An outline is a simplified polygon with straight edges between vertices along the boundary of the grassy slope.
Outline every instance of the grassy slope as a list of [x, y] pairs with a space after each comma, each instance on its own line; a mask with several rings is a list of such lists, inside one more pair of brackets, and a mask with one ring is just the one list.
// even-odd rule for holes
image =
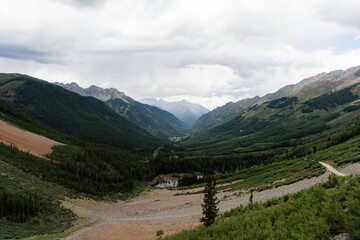
[[[65, 234], [64, 231], [68, 231], [76, 218], [70, 211], [63, 209], [60, 205], [60, 201], [67, 197], [89, 197], [94, 199], [109, 200], [116, 200], [120, 199], [125, 200], [141, 192], [147, 187], [147, 183], [141, 182], [135, 182], [132, 188], [124, 192], [117, 191], [112, 193], [111, 187], [116, 189], [117, 185], [123, 186], [122, 182], [117, 183], [107, 182], [97, 182], [85, 176], [81, 176], [81, 168], [79, 172], [80, 177], [72, 171], [66, 168], [71, 162], [67, 163], [74, 153], [74, 151], [81, 150], [77, 147], [71, 146], [58, 146], [58, 149], [52, 153], [58, 156], [52, 160], [39, 158], [0, 143], [0, 190], [4, 190], [11, 193], [26, 196], [37, 196], [42, 206], [40, 216], [31, 218], [28, 222], [24, 223], [13, 222], [6, 219], [0, 219], [0, 239], [5, 238], [16, 238], [47, 234], [62, 233], [59, 235], [49, 236], [49, 239]], [[93, 170], [99, 174], [99, 178], [109, 176], [118, 176], [118, 169], [112, 168], [108, 176], [106, 168], [97, 169], [97, 164], [103, 167], [105, 162], [95, 161], [88, 164], [91, 169], [84, 169], [89, 175]], [[77, 162], [79, 169], [81, 165], [81, 161]], [[120, 163], [120, 167], [125, 166]], [[60, 161], [64, 162], [61, 166]]]
[[[340, 132], [344, 123], [353, 121], [360, 116], [360, 111], [350, 112], [344, 112], [343, 110], [350, 105], [352, 101], [359, 98], [358, 87], [354, 86], [353, 88], [344, 90], [344, 92], [351, 92], [348, 98], [342, 101], [338, 99], [338, 96], [343, 96], [342, 92], [319, 96], [312, 101], [300, 102], [302, 101], [286, 103], [286, 99], [282, 102], [277, 100], [257, 106], [248, 110], [245, 114], [239, 116], [219, 126], [197, 135], [185, 142], [184, 145], [188, 155], [201, 155], [206, 153], [208, 155], [233, 155], [250, 152], [269, 151], [276, 149], [282, 149], [313, 141], [323, 137], [318, 133], [335, 132], [336, 127]], [[324, 102], [334, 101], [334, 105], [330, 105], [325, 109], [323, 108]], [[313, 107], [306, 113], [303, 109], [309, 109], [309, 106]], [[314, 108], [313, 105], [319, 106]]]
[[84, 97], [43, 81], [26, 76], [20, 75], [16, 75], [11, 78], [0, 79], [0, 97], [10, 102], [17, 108], [45, 124], [59, 131], [89, 142], [110, 145], [129, 150], [146, 151], [151, 152], [161, 142], [141, 128], [133, 124], [117, 114], [100, 101], [90, 97]]
[[[301, 192], [270, 200], [264, 203], [258, 203], [233, 209], [221, 216], [214, 225], [208, 228], [201, 226], [193, 230], [183, 231], [167, 239], [259, 239], [328, 239], [332, 236], [346, 231], [355, 239], [359, 239], [360, 235], [359, 225], [360, 221], [359, 201], [360, 197], [360, 177], [337, 178], [333, 176], [328, 183], [314, 186], [309, 190], [302, 190]], [[339, 166], [360, 161], [360, 136], [356, 135], [344, 142], [319, 150], [300, 159], [282, 161], [263, 166], [257, 166], [234, 173], [220, 179], [217, 183], [226, 183], [238, 180], [242, 181], [218, 188], [228, 191], [243, 190], [254, 188], [261, 190], [269, 187], [273, 187], [321, 174], [325, 169], [319, 166], [318, 161], [329, 162]], [[334, 140], [330, 138], [320, 144]]]
[[[360, 160], [360, 136], [357, 136], [343, 143], [310, 154], [303, 158], [276, 162], [269, 165], [261, 166], [255, 166], [251, 168], [242, 170], [236, 173], [231, 173], [228, 177], [221, 180], [217, 183], [226, 183], [238, 180], [244, 179], [243, 181], [219, 188], [220, 189], [227, 189], [231, 191], [246, 189], [253, 187], [260, 187], [262, 189], [261, 185], [276, 186], [293, 183], [304, 178], [310, 178], [314, 176], [317, 176], [325, 172], [325, 169], [318, 163], [319, 161], [332, 163], [336, 166], [341, 166], [352, 163], [359, 162]], [[278, 182], [283, 179], [285, 181]]]
[[328, 239], [332, 236], [343, 232], [347, 232], [355, 239], [359, 239], [360, 235], [360, 231], [358, 227], [360, 223], [360, 212], [358, 207], [360, 204], [359, 196], [360, 188], [360, 176], [342, 178], [331, 176], [330, 181], [324, 184], [319, 184], [307, 190], [303, 190], [298, 193], [287, 195], [283, 197], [270, 200], [264, 203], [259, 203], [251, 204], [245, 207], [241, 206], [223, 214], [211, 227], [200, 226], [193, 230], [187, 231], [183, 231], [171, 237], [167, 237], [164, 239], [179, 239], [183, 240], [192, 239], [223, 239], [221, 240], [245, 239]]
[[4, 156], [0, 156], [0, 188], [4, 189], [10, 192], [26, 195], [34, 195], [36, 194], [43, 205], [40, 218], [34, 218], [26, 223], [17, 223], [9, 221], [5, 219], [0, 219], [0, 238], [14, 238], [25, 237], [40, 234], [62, 232], [71, 226], [74, 219], [73, 213], [60, 207], [60, 200], [64, 198], [64, 196], [70, 196], [74, 194], [72, 192], [56, 184], [50, 183], [16, 168], [4, 161]]
[[[261, 190], [288, 184], [307, 178], [318, 176], [325, 172], [325, 168], [318, 163], [320, 161], [330, 163], [335, 166], [341, 166], [360, 161], [360, 137], [358, 129], [359, 125], [351, 125], [344, 129], [336, 135], [333, 135], [332, 138], [325, 138], [316, 142], [312, 145], [299, 146], [291, 151], [280, 155], [275, 155], [272, 163], [265, 165], [255, 166], [237, 171], [223, 174], [217, 173], [217, 183], [220, 184], [228, 183], [229, 185], [217, 188], [228, 191], [247, 190], [251, 188], [255, 188]], [[296, 157], [293, 153], [305, 148], [305, 153], [300, 157]], [[205, 184], [183, 187], [179, 187], [176, 189], [188, 189], [203, 186]], [[314, 146], [317, 146], [317, 151], [313, 152]]]

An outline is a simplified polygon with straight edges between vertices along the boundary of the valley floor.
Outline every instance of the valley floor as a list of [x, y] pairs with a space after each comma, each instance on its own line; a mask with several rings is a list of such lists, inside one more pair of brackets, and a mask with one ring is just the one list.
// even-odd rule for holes
[[[154, 189], [128, 202], [107, 203], [90, 200], [70, 199], [63, 203], [63, 206], [70, 209], [75, 212], [78, 216], [94, 223], [92, 226], [83, 229], [66, 238], [67, 240], [98, 239], [105, 239], [109, 240], [114, 239], [138, 240], [157, 239], [156, 232], [161, 229], [165, 235], [170, 235], [183, 229], [190, 229], [200, 224], [199, 220], [201, 216], [201, 206], [203, 198], [203, 194], [195, 194], [183, 195], [185, 193], [202, 190], [201, 189], [181, 190]], [[293, 193], [318, 183], [326, 181], [332, 169], [326, 166], [329, 171], [320, 176], [302, 180], [298, 182], [259, 192], [254, 192], [254, 201], [264, 201], [275, 197], [279, 197], [286, 194]], [[226, 211], [241, 205], [248, 204], [249, 200], [249, 194], [237, 192], [220, 192], [217, 196], [221, 201], [219, 205], [220, 212]], [[360, 173], [360, 163], [345, 166], [340, 172], [344, 174], [356, 174]]]

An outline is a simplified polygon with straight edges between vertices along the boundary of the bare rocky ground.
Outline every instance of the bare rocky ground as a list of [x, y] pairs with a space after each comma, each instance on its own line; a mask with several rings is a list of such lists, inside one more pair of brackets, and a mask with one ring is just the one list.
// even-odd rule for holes
[[[164, 189], [154, 189], [147, 193], [136, 198], [129, 202], [105, 203], [91, 200], [69, 199], [63, 203], [64, 207], [70, 208], [79, 216], [95, 223], [94, 225], [80, 230], [65, 239], [88, 240], [96, 239], [143, 240], [157, 239], [156, 232], [161, 229], [165, 235], [172, 234], [183, 229], [190, 229], [200, 224], [199, 220], [201, 216], [201, 207], [203, 194], [179, 195], [176, 194], [201, 190], [198, 189], [175, 191]], [[254, 193], [254, 201], [263, 201], [290, 193], [293, 193], [309, 187], [317, 183], [326, 181], [330, 173], [329, 171], [321, 176], [303, 180], [289, 185]], [[242, 194], [238, 197], [232, 192], [222, 192], [217, 195], [221, 201], [219, 205], [220, 213], [249, 202], [249, 194]], [[360, 173], [360, 163], [349, 165], [340, 171], [347, 174], [353, 174]]]
[[0, 120], [0, 141], [6, 144], [15, 144], [20, 150], [31, 153], [37, 156], [41, 156], [52, 152], [52, 146], [56, 145], [60, 145], [61, 143], [52, 140], [42, 136], [17, 128], [6, 123]]

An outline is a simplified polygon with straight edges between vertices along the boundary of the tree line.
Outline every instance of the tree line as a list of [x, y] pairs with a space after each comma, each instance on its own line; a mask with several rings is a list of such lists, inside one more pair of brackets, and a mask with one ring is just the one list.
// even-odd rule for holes
[[23, 223], [29, 220], [31, 217], [38, 216], [40, 212], [41, 206], [40, 202], [38, 200], [37, 196], [16, 194], [8, 192], [0, 188], [0, 218], [5, 218], [11, 221]]

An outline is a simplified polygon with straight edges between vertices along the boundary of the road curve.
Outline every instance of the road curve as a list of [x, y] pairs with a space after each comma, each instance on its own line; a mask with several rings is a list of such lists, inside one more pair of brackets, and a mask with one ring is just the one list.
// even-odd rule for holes
[[342, 173], [340, 172], [330, 165], [326, 163], [320, 162], [318, 163], [322, 164], [325, 168], [326, 167], [327, 170], [339, 176], [346, 176], [349, 174]]

